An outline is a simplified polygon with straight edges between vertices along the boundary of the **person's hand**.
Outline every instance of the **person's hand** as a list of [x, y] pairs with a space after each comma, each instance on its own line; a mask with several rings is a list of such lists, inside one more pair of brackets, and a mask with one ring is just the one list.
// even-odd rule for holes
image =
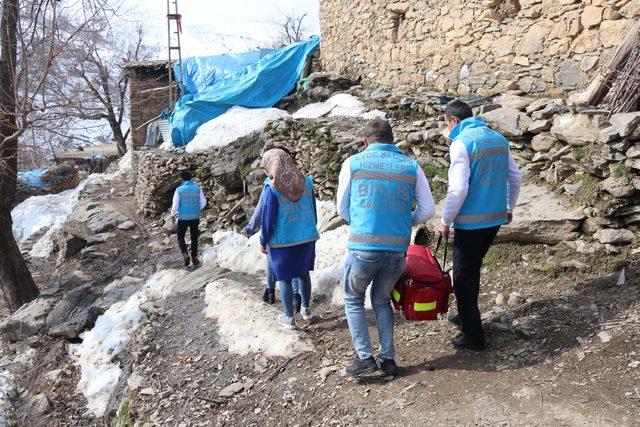
[[267, 254], [267, 250], [264, 248], [259, 244], [258, 245], [259, 249], [262, 254]]
[[439, 234], [444, 238], [446, 239], [449, 237], [450, 231], [450, 227], [441, 223], [440, 222], [438, 229]]
[[507, 224], [510, 224], [512, 222], [513, 218], [513, 213], [509, 212], [507, 218]]

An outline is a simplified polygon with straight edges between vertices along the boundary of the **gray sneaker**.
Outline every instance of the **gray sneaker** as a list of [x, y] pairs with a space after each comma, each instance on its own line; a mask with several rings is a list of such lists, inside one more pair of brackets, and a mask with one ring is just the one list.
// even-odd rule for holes
[[276, 322], [282, 327], [286, 329], [292, 330], [296, 329], [295, 321], [293, 317], [288, 317], [284, 314], [281, 314], [276, 317]]
[[310, 308], [306, 307], [302, 307], [300, 312], [303, 319], [303, 320], [308, 321], [312, 319], [313, 317]]
[[356, 357], [353, 363], [346, 367], [347, 374], [358, 376], [359, 375], [364, 375], [372, 373], [378, 370], [379, 368], [373, 356], [372, 356], [364, 360], [362, 360]]

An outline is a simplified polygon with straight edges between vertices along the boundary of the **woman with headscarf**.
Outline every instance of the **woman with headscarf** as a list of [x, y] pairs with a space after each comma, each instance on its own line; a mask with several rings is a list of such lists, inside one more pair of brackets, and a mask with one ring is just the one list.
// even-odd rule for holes
[[[249, 222], [241, 233], [248, 237], [253, 235], [261, 226], [263, 207], [264, 207], [265, 193], [269, 191], [269, 178], [266, 178], [257, 204], [253, 214]], [[271, 262], [267, 253], [265, 266], [266, 280], [266, 285], [263, 297], [263, 301], [269, 304], [275, 304], [275, 282], [271, 270]], [[294, 313], [300, 313], [301, 309], [300, 282], [298, 278], [293, 279], [293, 291]], [[281, 149], [291, 156], [291, 152], [285, 147], [275, 146], [270, 149]]]
[[292, 280], [296, 278], [300, 278], [301, 314], [304, 320], [312, 319], [310, 308], [311, 284], [309, 272], [314, 269], [315, 255], [315, 242], [319, 237], [316, 225], [317, 218], [314, 187], [310, 177], [306, 177], [297, 169], [291, 156], [281, 149], [271, 149], [264, 153], [261, 163], [269, 178], [268, 185], [264, 194], [260, 248], [262, 252], [269, 255], [273, 277], [279, 284], [284, 313], [276, 317], [277, 323], [286, 329], [295, 329]]

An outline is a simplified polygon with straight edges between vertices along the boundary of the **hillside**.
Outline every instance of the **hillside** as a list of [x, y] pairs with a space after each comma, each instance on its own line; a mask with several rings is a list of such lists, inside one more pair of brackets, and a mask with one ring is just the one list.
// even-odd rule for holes
[[[428, 176], [435, 198], [441, 201], [445, 193], [448, 143], [441, 133], [442, 94], [391, 90], [326, 75], [314, 75], [310, 85], [280, 107], [294, 115], [266, 123], [264, 128], [223, 145], [196, 152], [149, 150], [129, 154], [107, 174], [92, 174], [74, 190], [20, 204], [13, 213], [21, 245], [43, 295], [11, 316], [2, 307], [0, 377], [0, 424], [31, 425], [535, 425], [637, 425], [640, 421], [640, 281], [639, 277], [640, 113], [614, 116], [568, 104], [564, 99], [532, 99], [514, 91], [495, 97], [467, 98], [476, 111], [508, 137], [526, 181], [513, 224], [504, 227], [485, 261], [479, 303], [491, 344], [483, 354], [455, 350], [448, 342], [457, 331], [444, 319], [433, 322], [406, 322], [396, 313], [397, 361], [405, 370], [394, 382], [353, 380], [343, 370], [354, 355], [342, 305], [341, 274], [348, 228], [336, 219], [334, 200], [337, 176], [342, 160], [360, 149], [360, 133], [369, 116], [384, 114], [394, 127], [397, 145], [418, 160]], [[294, 152], [299, 166], [313, 177], [319, 192], [320, 238], [313, 281], [313, 320], [296, 331], [281, 331], [273, 320], [281, 307], [262, 304], [263, 262], [254, 241], [236, 233], [252, 211], [263, 174], [256, 162], [264, 145], [282, 143]], [[166, 213], [178, 169], [191, 168], [210, 201], [203, 224], [204, 265], [196, 270], [184, 270]], [[337, 93], [350, 103], [327, 108], [326, 100]], [[44, 212], [33, 221], [38, 205]]]

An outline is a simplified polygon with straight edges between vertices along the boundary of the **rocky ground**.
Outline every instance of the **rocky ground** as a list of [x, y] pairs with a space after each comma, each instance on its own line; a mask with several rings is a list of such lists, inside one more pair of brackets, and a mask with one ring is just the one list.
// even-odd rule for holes
[[[87, 410], [85, 397], [76, 389], [81, 372], [69, 354], [70, 347], [81, 339], [41, 333], [13, 344], [3, 340], [5, 368], [11, 372], [19, 394], [14, 402], [14, 419], [18, 425], [102, 425], [109, 423], [148, 425], [272, 425], [367, 424], [418, 425], [426, 423], [476, 425], [634, 425], [640, 421], [640, 356], [639, 263], [627, 248], [620, 255], [582, 254], [564, 242], [553, 245], [504, 243], [493, 247], [487, 257], [480, 300], [485, 324], [490, 333], [490, 346], [485, 353], [455, 351], [448, 342], [456, 330], [445, 321], [411, 323], [396, 317], [398, 360], [406, 372], [394, 382], [358, 381], [344, 375], [343, 367], [354, 357], [342, 308], [321, 297], [314, 299], [314, 320], [302, 326], [302, 334], [315, 348], [289, 358], [256, 353], [236, 355], [220, 342], [215, 322], [205, 317], [205, 285], [224, 275], [240, 285], [252, 300], [260, 300], [262, 277], [230, 272], [210, 264], [186, 277], [186, 288], [167, 299], [145, 307], [146, 320], [116, 359], [124, 371], [103, 418], [94, 418]], [[115, 236], [96, 247], [110, 256], [97, 259], [81, 252], [59, 265], [54, 276], [38, 275], [41, 285], [56, 279], [62, 289], [48, 294], [65, 294], [59, 301], [69, 298], [63, 289], [88, 280], [79, 274], [98, 278], [94, 291], [98, 295], [101, 284], [126, 275], [142, 279], [159, 269], [180, 267], [173, 240], [157, 224], [135, 218], [137, 230], [124, 232], [116, 227]], [[87, 190], [84, 200], [95, 200], [109, 194], [108, 206], [126, 206], [129, 198], [124, 182], [112, 182], [106, 187]], [[118, 296], [119, 300], [141, 285], [134, 282]], [[624, 270], [624, 284], [618, 279]], [[114, 185], [114, 196], [107, 192]]]
[[[114, 170], [90, 180], [79, 193], [77, 205], [54, 234], [34, 233], [21, 246], [43, 295], [13, 315], [0, 302], [0, 424], [27, 426], [50, 425], [184, 426], [199, 425], [636, 425], [640, 424], [640, 262], [638, 242], [638, 116], [622, 117], [620, 124], [606, 122], [602, 112], [572, 112], [563, 101], [535, 101], [509, 93], [498, 100], [481, 99], [473, 106], [512, 139], [512, 148], [527, 177], [512, 225], [503, 228], [484, 265], [480, 302], [490, 345], [485, 353], [455, 351], [449, 342], [457, 330], [445, 321], [407, 322], [396, 312], [397, 361], [405, 370], [395, 381], [358, 380], [345, 376], [344, 367], [354, 356], [342, 306], [330, 286], [338, 286], [345, 228], [328, 213], [321, 214], [324, 245], [318, 252], [312, 322], [299, 321], [300, 332], [280, 332], [273, 319], [281, 307], [262, 304], [261, 261], [251, 243], [228, 246], [198, 270], [183, 270], [171, 226], [163, 219], [176, 170], [193, 163], [210, 199], [201, 244], [221, 247], [221, 236], [210, 235], [214, 226], [242, 224], [253, 201], [250, 187], [260, 179], [255, 158], [266, 143], [286, 144], [298, 153], [297, 161], [314, 176], [323, 199], [332, 200], [339, 161], [356, 149], [357, 132], [366, 121], [359, 116], [279, 121], [214, 153], [187, 156], [153, 151], [134, 158], [133, 169]], [[442, 100], [429, 95], [400, 96], [383, 90], [356, 86], [349, 90], [365, 99], [366, 108], [383, 108], [396, 127], [398, 144], [420, 160], [438, 200], [444, 194], [448, 150], [437, 126]], [[296, 108], [332, 95], [327, 82], [290, 101]], [[567, 114], [588, 119], [578, 132], [562, 120]], [[354, 82], [335, 80], [337, 91], [351, 86]], [[375, 341], [374, 318], [369, 312], [371, 330]]]

